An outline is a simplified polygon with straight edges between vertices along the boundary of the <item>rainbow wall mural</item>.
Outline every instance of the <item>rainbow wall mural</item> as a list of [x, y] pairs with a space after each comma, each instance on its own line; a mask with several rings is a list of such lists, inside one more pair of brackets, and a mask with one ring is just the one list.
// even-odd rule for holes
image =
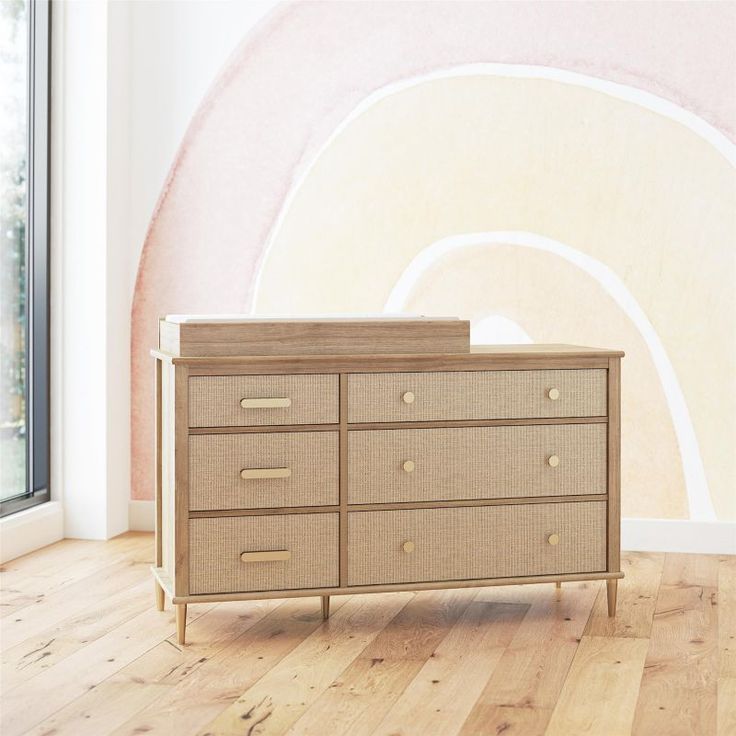
[[625, 517], [709, 520], [736, 520], [736, 97], [735, 4], [697, 3], [315, 3], [280, 5], [243, 41], [193, 119], [153, 216], [140, 264], [132, 316], [132, 497], [152, 498], [152, 368], [147, 350], [156, 343], [157, 317], [170, 312], [246, 312], [274, 314], [398, 310], [471, 318], [475, 342], [564, 342], [621, 347], [626, 351], [623, 378], [622, 512]]

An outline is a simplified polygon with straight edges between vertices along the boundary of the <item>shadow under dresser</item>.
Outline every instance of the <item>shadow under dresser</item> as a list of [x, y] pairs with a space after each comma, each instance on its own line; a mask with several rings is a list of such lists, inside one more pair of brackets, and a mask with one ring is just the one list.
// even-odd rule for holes
[[166, 594], [176, 607], [178, 638], [184, 644], [187, 603], [303, 596], [321, 596], [323, 618], [328, 618], [330, 595], [407, 590], [606, 579], [609, 615], [614, 615], [620, 567], [620, 351], [560, 345], [469, 346], [469, 324], [461, 320], [242, 320], [234, 322], [169, 317], [161, 321], [160, 348], [154, 351], [156, 407], [156, 604], [162, 611]]

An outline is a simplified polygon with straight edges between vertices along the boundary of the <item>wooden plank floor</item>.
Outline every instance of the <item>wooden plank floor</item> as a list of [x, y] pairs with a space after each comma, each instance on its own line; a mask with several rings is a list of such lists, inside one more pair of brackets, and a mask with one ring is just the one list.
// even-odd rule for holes
[[105, 543], [67, 540], [6, 564], [0, 574], [1, 721], [2, 736], [88, 736], [159, 734], [223, 736], [273, 734], [467, 736], [615, 735], [689, 734], [723, 736], [736, 734], [736, 557], [674, 554], [628, 553], [622, 558], [626, 577], [619, 585], [618, 617], [608, 620], [603, 583], [569, 583], [557, 594], [553, 585], [333, 597], [330, 621], [321, 621], [319, 598], [190, 605], [186, 648], [176, 645], [171, 605], [164, 613], [155, 612], [149, 569], [153, 548], [152, 534], [129, 533]]

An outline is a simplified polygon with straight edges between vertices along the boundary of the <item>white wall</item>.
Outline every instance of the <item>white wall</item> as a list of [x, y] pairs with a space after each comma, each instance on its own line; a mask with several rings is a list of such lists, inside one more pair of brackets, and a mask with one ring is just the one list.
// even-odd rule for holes
[[[51, 219], [56, 225], [52, 233], [51, 260], [60, 270], [52, 269], [57, 279], [51, 282], [55, 309], [51, 311], [51, 329], [61, 333], [60, 352], [52, 357], [52, 391], [54, 378], [62, 378], [55, 386], [61, 402], [60, 432], [51, 441], [61, 443], [60, 467], [52, 468], [52, 485], [60, 486], [67, 536], [107, 537], [107, 489], [105, 484], [107, 463], [106, 353], [108, 344], [106, 313], [107, 303], [107, 133], [106, 129], [108, 92], [106, 67], [108, 14], [104, 3], [82, 2], [63, 5], [63, 14], [53, 17], [54, 33], [62, 25], [61, 93], [53, 91], [52, 125], [60, 126], [60, 170], [54, 171], [52, 189], [61, 188], [59, 204], [62, 212], [54, 211]], [[111, 531], [118, 534], [119, 524]]]
[[[277, 4], [276, 0], [207, 0], [193, 1], [150, 0], [146, 2], [117, 3], [127, 16], [127, 22], [111, 25], [115, 32], [126, 35], [127, 58], [121, 44], [112, 58], [126, 73], [110, 77], [112, 87], [128, 85], [127, 91], [117, 90], [121, 98], [126, 97], [127, 108], [119, 113], [127, 118], [127, 140], [120, 139], [118, 153], [124, 152], [128, 162], [118, 175], [129, 184], [124, 216], [119, 218], [126, 235], [117, 250], [125, 260], [118, 271], [124, 290], [110, 319], [117, 317], [117, 346], [111, 349], [124, 352], [124, 364], [116, 365], [115, 375], [109, 374], [110, 385], [126, 387], [120, 393], [129, 412], [129, 376], [130, 312], [139, 258], [150, 220], [183, 137], [196, 111], [231, 54], [251, 29]], [[110, 481], [122, 476], [126, 479], [124, 493], [126, 508], [130, 494], [130, 424], [128, 414], [114, 423], [126, 436], [118, 438], [120, 450], [112, 459], [120, 470]], [[150, 502], [130, 502], [134, 528], [149, 528], [152, 519]], [[110, 213], [114, 215], [115, 203], [111, 203]]]
[[276, 0], [205, 0], [185, 2], [178, 0], [149, 0], [149, 2], [126, 2], [130, 16], [130, 59], [128, 64], [130, 89], [130, 278], [134, 281], [140, 253], [151, 216], [185, 131], [213, 81], [235, 48], [253, 26], [277, 4]]
[[65, 537], [108, 538], [128, 529], [130, 488], [130, 313], [138, 263], [148, 224], [182, 138], [196, 110], [226, 60], [250, 29], [276, 4], [275, 0], [166, 0], [56, 3], [53, 20], [52, 162], [52, 410], [51, 487], [53, 503], [22, 513], [3, 525], [2, 561]]

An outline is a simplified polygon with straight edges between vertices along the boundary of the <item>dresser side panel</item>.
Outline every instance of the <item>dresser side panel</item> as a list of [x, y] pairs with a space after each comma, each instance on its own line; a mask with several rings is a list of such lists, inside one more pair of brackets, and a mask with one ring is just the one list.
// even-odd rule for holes
[[188, 524], [189, 502], [188, 494], [189, 448], [188, 385], [188, 367], [181, 365], [174, 365], [173, 410], [174, 420], [173, 425], [174, 525], [174, 591], [177, 596], [189, 594], [189, 528]]
[[161, 455], [160, 459], [161, 469], [161, 538], [162, 568], [173, 582], [174, 576], [174, 534], [175, 528], [174, 483], [174, 366], [169, 363], [161, 363]]
[[609, 413], [608, 432], [608, 505], [607, 546], [608, 572], [620, 572], [620, 486], [621, 464], [621, 362], [620, 358], [613, 358], [609, 360], [608, 381], [608, 409]]

